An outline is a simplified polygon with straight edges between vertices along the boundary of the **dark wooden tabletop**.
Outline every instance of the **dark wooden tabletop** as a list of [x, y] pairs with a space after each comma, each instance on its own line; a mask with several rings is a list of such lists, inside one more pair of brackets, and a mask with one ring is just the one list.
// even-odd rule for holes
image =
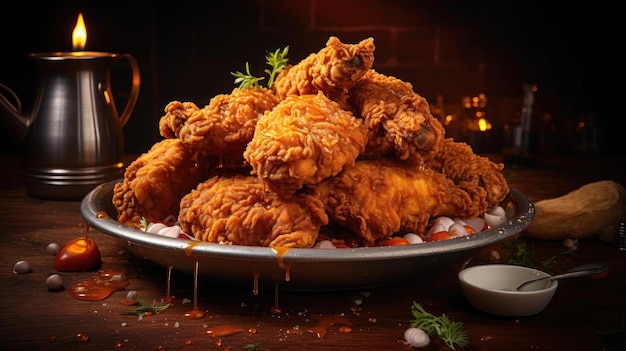
[[[217, 285], [202, 279], [198, 285], [197, 307], [206, 314], [200, 319], [185, 318], [184, 314], [193, 308], [193, 276], [174, 272], [171, 281], [172, 306], [158, 314], [141, 317], [123, 314], [138, 307], [121, 304], [129, 291], [134, 291], [147, 302], [160, 304], [167, 294], [167, 270], [131, 254], [122, 243], [103, 233], [89, 232], [101, 251], [103, 269], [125, 269], [130, 285], [100, 301], [82, 301], [69, 296], [67, 287], [95, 276], [96, 272], [74, 273], [56, 272], [53, 257], [46, 249], [49, 243], [61, 243], [85, 235], [86, 225], [79, 211], [81, 201], [53, 201], [28, 196], [23, 185], [19, 155], [0, 155], [3, 166], [0, 176], [0, 278], [0, 348], [4, 350], [245, 350], [247, 345], [257, 345], [259, 350], [412, 350], [401, 341], [412, 319], [410, 307], [416, 301], [435, 316], [444, 314], [454, 321], [461, 322], [470, 338], [470, 345], [462, 350], [623, 350], [626, 343], [626, 251], [620, 251], [611, 243], [595, 238], [580, 241], [577, 250], [569, 254], [561, 241], [534, 240], [518, 237], [513, 240], [523, 240], [538, 262], [555, 258], [550, 265], [542, 268], [552, 273], [597, 260], [607, 261], [610, 266], [609, 275], [603, 279], [578, 278], [561, 281], [552, 302], [542, 313], [527, 317], [502, 317], [486, 314], [472, 308], [464, 298], [456, 276], [462, 265], [453, 265], [426, 277], [415, 277], [414, 282], [384, 287], [332, 292], [304, 292], [264, 290], [255, 295], [252, 288]], [[560, 196], [589, 182], [607, 179], [626, 184], [624, 157], [584, 156], [541, 159], [535, 167], [526, 169], [504, 169], [510, 183], [534, 201]], [[504, 262], [509, 252], [508, 246], [498, 243], [481, 251], [470, 263]], [[46, 279], [55, 272], [63, 276], [65, 291], [51, 292], [46, 287]], [[13, 274], [14, 264], [21, 260], [29, 261], [31, 273]], [[242, 330], [232, 335], [220, 337], [209, 335], [207, 330]], [[442, 341], [436, 339], [424, 350], [450, 350]], [[342, 317], [326, 327], [318, 325], [331, 316]], [[501, 255], [499, 261], [492, 258], [494, 249]], [[271, 313], [274, 306], [279, 306], [283, 313]], [[322, 338], [310, 331], [326, 331]]]

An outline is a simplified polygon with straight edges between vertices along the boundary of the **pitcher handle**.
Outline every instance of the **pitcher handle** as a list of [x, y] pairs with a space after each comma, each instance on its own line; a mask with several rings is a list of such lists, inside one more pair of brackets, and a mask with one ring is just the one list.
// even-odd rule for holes
[[119, 117], [119, 121], [121, 126], [125, 125], [129, 119], [135, 106], [138, 99], [140, 87], [140, 73], [139, 66], [136, 60], [132, 55], [128, 54], [119, 54], [118, 59], [126, 59], [130, 65], [132, 73], [132, 84], [130, 93], [126, 105], [123, 110]]

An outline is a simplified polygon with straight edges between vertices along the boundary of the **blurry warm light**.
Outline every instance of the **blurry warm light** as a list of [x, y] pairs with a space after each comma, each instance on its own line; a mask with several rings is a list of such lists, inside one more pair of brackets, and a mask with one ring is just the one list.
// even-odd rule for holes
[[490, 123], [484, 118], [480, 118], [478, 121], [478, 129], [481, 131], [486, 131], [491, 129], [492, 128], [491, 123]]
[[453, 115], [449, 114], [445, 116], [445, 126], [450, 125], [450, 123], [451, 123], [453, 119]]
[[72, 40], [73, 50], [82, 50], [85, 48], [87, 37], [86, 27], [84, 22], [82, 13], [79, 13], [76, 25], [73, 31], [72, 36]]

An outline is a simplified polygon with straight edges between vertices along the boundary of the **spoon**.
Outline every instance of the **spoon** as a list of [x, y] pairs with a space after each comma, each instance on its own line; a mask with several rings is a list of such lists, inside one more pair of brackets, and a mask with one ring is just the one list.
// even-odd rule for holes
[[542, 281], [547, 281], [591, 275], [601, 273], [608, 270], [608, 264], [605, 262], [596, 262], [594, 263], [584, 264], [573, 268], [569, 270], [564, 273], [536, 279], [525, 282], [518, 286], [515, 290], [518, 291], [526, 291], [529, 284]]

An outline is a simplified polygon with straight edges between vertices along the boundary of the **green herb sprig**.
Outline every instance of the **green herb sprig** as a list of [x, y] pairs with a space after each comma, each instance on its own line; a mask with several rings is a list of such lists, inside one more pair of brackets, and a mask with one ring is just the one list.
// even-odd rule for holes
[[147, 232], [148, 230], [149, 224], [148, 220], [144, 217], [142, 217], [140, 221], [140, 225], [144, 232]]
[[157, 305], [155, 299], [152, 305], [147, 304], [141, 299], [137, 297], [137, 301], [141, 306], [135, 310], [122, 312], [121, 314], [130, 315], [136, 315], [142, 317], [146, 315], [158, 314], [171, 306], [170, 303], [163, 305]]
[[254, 343], [256, 344], [249, 344], [243, 345], [243, 349], [249, 351], [269, 351], [269, 349], [262, 348], [259, 343]]
[[[265, 69], [264, 72], [268, 74], [269, 78], [267, 84], [267, 88], [271, 88], [274, 83], [276, 76], [287, 67], [288, 60], [287, 55], [289, 50], [288, 46], [281, 50], [277, 49], [276, 51], [269, 53], [265, 56], [266, 62], [271, 68]], [[250, 66], [248, 62], [245, 63], [245, 73], [240, 71], [230, 73], [236, 78], [234, 82], [240, 89], [259, 88], [263, 87], [260, 82], [266, 78], [264, 77], [255, 77], [250, 71]]]
[[465, 347], [469, 345], [469, 338], [463, 327], [463, 323], [451, 321], [445, 314], [438, 317], [426, 311], [421, 305], [414, 301], [411, 308], [411, 312], [414, 318], [411, 322], [411, 326], [422, 330], [430, 337], [438, 337], [444, 341], [449, 348], [455, 351], [455, 345], [461, 347]]

